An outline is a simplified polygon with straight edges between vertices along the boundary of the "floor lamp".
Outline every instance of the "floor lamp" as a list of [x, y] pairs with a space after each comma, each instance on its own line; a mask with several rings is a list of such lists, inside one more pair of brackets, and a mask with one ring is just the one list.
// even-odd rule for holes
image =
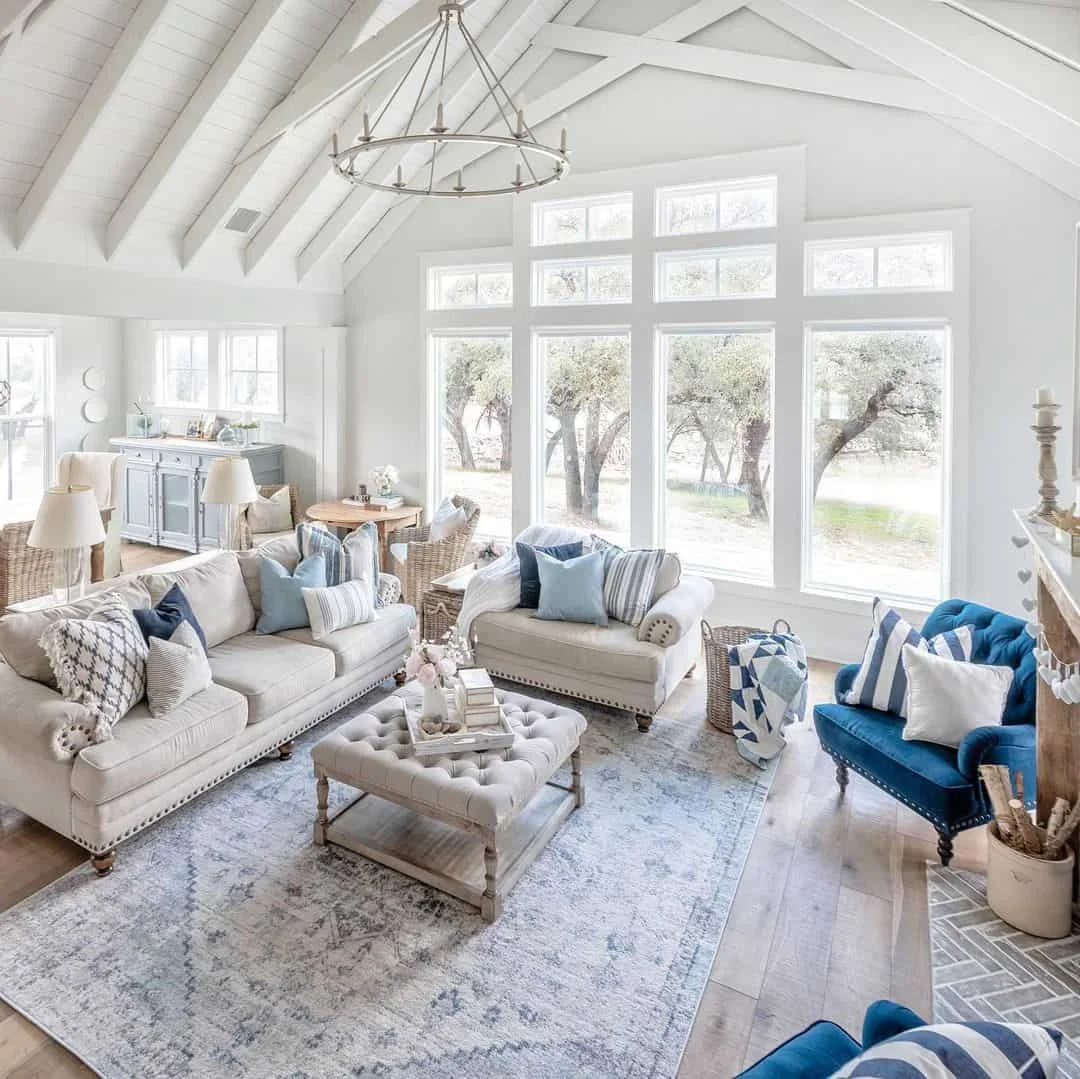
[[105, 540], [105, 532], [95, 493], [91, 486], [71, 485], [46, 489], [26, 543], [29, 547], [53, 551], [54, 596], [61, 601], [69, 602], [84, 595], [89, 573], [89, 548]]
[[222, 531], [220, 539], [221, 550], [240, 550], [239, 519], [242, 507], [256, 501], [258, 496], [250, 463], [245, 457], [222, 457], [212, 460], [201, 497], [204, 504], [222, 506]]

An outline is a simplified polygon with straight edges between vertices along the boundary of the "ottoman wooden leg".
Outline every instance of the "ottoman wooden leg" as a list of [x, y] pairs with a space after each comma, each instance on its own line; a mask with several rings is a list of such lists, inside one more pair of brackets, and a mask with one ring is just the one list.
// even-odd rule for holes
[[494, 834], [488, 834], [485, 838], [484, 862], [485, 866], [485, 888], [481, 902], [481, 915], [487, 922], [494, 922], [501, 913], [502, 901], [497, 891], [497, 878], [498, 860]]
[[326, 845], [326, 830], [328, 823], [328, 811], [329, 779], [321, 772], [317, 771], [316, 791], [317, 795], [317, 815], [314, 827], [314, 844], [319, 845]]
[[571, 788], [575, 801], [575, 808], [579, 808], [585, 805], [585, 793], [584, 789], [581, 765], [581, 752], [579, 747], [572, 752], [571, 759], [572, 779]]

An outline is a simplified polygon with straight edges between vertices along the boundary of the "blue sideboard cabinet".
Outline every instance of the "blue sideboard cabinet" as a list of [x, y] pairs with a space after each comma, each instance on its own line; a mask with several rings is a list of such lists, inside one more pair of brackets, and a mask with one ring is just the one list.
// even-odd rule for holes
[[121, 503], [123, 538], [153, 545], [197, 552], [218, 548], [220, 539], [222, 507], [202, 503], [201, 496], [211, 463], [215, 458], [242, 456], [250, 461], [256, 485], [284, 484], [284, 446], [277, 444], [259, 444], [243, 447], [176, 438], [132, 438], [110, 438], [111, 446], [123, 456], [123, 489]]

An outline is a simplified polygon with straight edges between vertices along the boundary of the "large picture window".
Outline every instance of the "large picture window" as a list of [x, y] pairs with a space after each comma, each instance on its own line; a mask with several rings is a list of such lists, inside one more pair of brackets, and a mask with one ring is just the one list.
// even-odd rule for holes
[[585, 333], [539, 333], [534, 339], [543, 388], [543, 513], [545, 522], [587, 528], [620, 544], [630, 541], [630, 337], [628, 332], [593, 332]]
[[813, 327], [807, 335], [811, 382], [809, 395], [811, 439], [806, 454], [807, 481], [811, 504], [808, 584], [829, 590], [877, 593], [924, 603], [940, 600], [944, 575], [944, 393], [950, 335], [945, 325], [916, 328], [900, 325], [877, 327]]
[[435, 377], [440, 429], [436, 483], [438, 500], [461, 493], [481, 506], [478, 535], [509, 541], [513, 534], [511, 517], [512, 481], [511, 417], [512, 409], [511, 337], [508, 332], [459, 335], [433, 334], [429, 340]]
[[224, 394], [224, 408], [231, 410], [247, 411], [262, 415], [278, 415], [282, 414], [280, 338], [276, 331], [257, 332], [236, 331], [222, 334]]
[[51, 480], [51, 417], [50, 388], [54, 351], [54, 339], [50, 333], [25, 332], [21, 333], [0, 333], [0, 389], [7, 402], [0, 409], [0, 502], [30, 501], [40, 496]]
[[768, 581], [772, 574], [771, 513], [773, 332], [766, 330], [757, 331], [705, 329], [660, 333], [660, 347], [666, 385], [665, 494], [666, 545], [678, 552], [685, 564]]

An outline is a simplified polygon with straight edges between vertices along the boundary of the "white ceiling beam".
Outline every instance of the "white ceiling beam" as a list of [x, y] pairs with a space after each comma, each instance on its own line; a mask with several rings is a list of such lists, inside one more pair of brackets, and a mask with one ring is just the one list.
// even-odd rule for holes
[[24, 19], [31, 9], [37, 6], [37, 0], [0, 0], [0, 39], [7, 39], [9, 35], [13, 36], [21, 31]]
[[323, 68], [337, 61], [351, 51], [359, 44], [372, 17], [380, 5], [381, 0], [356, 0], [342, 17], [323, 45], [297, 81], [294, 89], [305, 85], [313, 80]]
[[377, 33], [293, 91], [267, 115], [247, 142], [240, 155], [241, 160], [257, 151], [350, 89], [377, 76], [404, 55], [420, 46], [436, 25], [436, 14], [433, 5], [422, 1], [409, 8]]
[[[528, 105], [528, 121], [534, 126], [561, 113], [640, 66], [631, 60], [608, 58], [598, 62]], [[745, 0], [698, 0], [682, 11], [658, 24], [648, 31], [649, 36], [661, 41], [680, 41], [705, 29], [745, 6]], [[359, 273], [423, 202], [423, 198], [412, 198], [402, 202], [396, 202], [355, 246], [345, 262], [343, 274], [346, 285]], [[456, 148], [456, 152], [444, 152], [439, 159], [439, 169], [443, 178], [485, 156], [485, 152]], [[582, 19], [594, 5], [595, 0], [570, 13], [571, 4], [552, 22], [572, 25]], [[536, 70], [549, 58], [553, 50], [533, 45], [522, 62], [534, 61]]]
[[915, 78], [854, 70], [828, 65], [705, 46], [657, 41], [649, 37], [548, 24], [536, 36], [537, 43], [549, 47], [593, 55], [632, 60], [641, 64], [834, 97], [857, 100], [916, 111], [972, 117], [973, 112], [948, 95]]
[[16, 214], [16, 245], [22, 246], [40, 223], [48, 207], [56, 196], [62, 181], [122, 80], [158, 23], [170, 0], [141, 0], [134, 12], [21, 203]]
[[[986, 116], [1075, 165], [1080, 165], [1080, 78], [1077, 74], [932, 0], [905, 0], [898, 6], [887, 0], [788, 0], [791, 6], [954, 97]], [[928, 34], [937, 21], [925, 18], [931, 9], [963, 21], [972, 40], [989, 34], [999, 38], [990, 55], [981, 61], [949, 37], [949, 46], [965, 54], [963, 58], [918, 35], [916, 27]], [[1047, 102], [1059, 98], [1059, 78], [1065, 73], [1074, 81], [1078, 91], [1066, 114]], [[1034, 71], [1042, 71], [1048, 78], [1047, 91], [1042, 97], [1029, 94]], [[1005, 69], [1002, 48], [1006, 47], [1016, 71]], [[977, 62], [988, 63], [994, 74], [973, 65]], [[1050, 80], [1048, 68], [1056, 69]]]
[[[354, 221], [374, 191], [368, 188], [353, 188], [338, 209], [308, 243], [298, 257], [298, 274], [301, 280], [329, 254], [331, 248], [339, 242], [343, 230]], [[519, 32], [534, 5], [530, 0], [509, 0], [477, 35], [477, 44], [481, 53], [487, 56], [495, 55], [506, 40]], [[479, 79], [477, 66], [467, 51], [452, 66], [446, 77], [443, 93], [443, 100], [450, 116], [455, 115], [460, 96], [472, 80]], [[392, 181], [396, 165], [405, 158], [406, 152], [391, 152], [372, 159], [370, 168], [381, 173], [380, 182]], [[440, 90], [436, 87], [425, 98], [418, 111], [421, 116], [433, 114]], [[347, 137], [360, 126], [362, 118], [354, 115], [344, 128]], [[324, 161], [321, 167], [325, 176], [327, 169]]]
[[[937, 121], [955, 130], [1073, 198], [1080, 200], [1080, 169], [1012, 131], [990, 121], [974, 122], [936, 116]], [[840, 62], [853, 67], [864, 65], [876, 55], [822, 23], [794, 9], [780, 0], [753, 0], [749, 7], [753, 12]]]
[[241, 21], [122, 200], [109, 222], [106, 231], [106, 258], [112, 258], [134, 229], [202, 123], [219, 100], [229, 84], [283, 4], [285, 0], [256, 0]]

